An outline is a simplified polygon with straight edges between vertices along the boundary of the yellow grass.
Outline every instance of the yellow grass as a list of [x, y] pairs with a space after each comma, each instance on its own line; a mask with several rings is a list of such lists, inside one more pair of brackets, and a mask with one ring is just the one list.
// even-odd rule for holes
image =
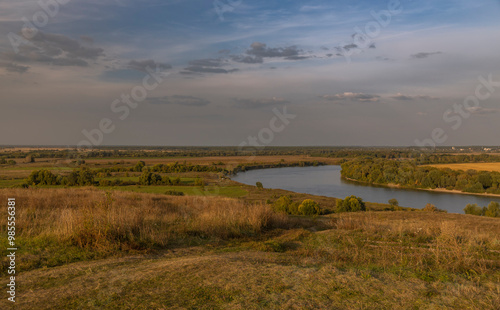
[[442, 169], [447, 168], [449, 168], [453, 170], [461, 170], [465, 171], [470, 169], [480, 171], [493, 171], [500, 172], [500, 163], [464, 163], [460, 164], [440, 164], [428, 165], [426, 166], [430, 166]]

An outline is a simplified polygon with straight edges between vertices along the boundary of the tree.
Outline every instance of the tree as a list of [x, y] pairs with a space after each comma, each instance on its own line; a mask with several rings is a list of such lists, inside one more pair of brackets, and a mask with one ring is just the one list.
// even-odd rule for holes
[[436, 212], [440, 210], [434, 205], [429, 203], [428, 203], [427, 203], [425, 207], [422, 210], [426, 212]]
[[289, 209], [289, 207], [293, 202], [289, 196], [282, 196], [276, 200], [273, 204], [273, 207], [274, 211], [279, 212], [287, 213], [291, 213]]
[[145, 168], [145, 162], [143, 161], [138, 161], [134, 167], [134, 169], [133, 170], [137, 172], [141, 172], [143, 168], [144, 166]]
[[366, 211], [366, 207], [364, 202], [362, 198], [353, 195], [347, 197], [343, 200], [338, 199], [340, 200], [337, 201], [336, 210], [337, 213], [345, 212], [349, 212]]
[[487, 189], [488, 188], [492, 186], [493, 180], [491, 174], [488, 172], [483, 172], [485, 173], [481, 173], [478, 177], [478, 182], [482, 184], [483, 188]]
[[305, 215], [319, 215], [321, 212], [321, 210], [318, 203], [311, 199], [306, 199], [299, 205], [298, 210], [300, 214]]
[[390, 199], [388, 202], [391, 206], [396, 207], [394, 206], [399, 206], [399, 203], [397, 199], [393, 198], [394, 199]]
[[256, 187], [259, 189], [263, 189], [263, 184], [260, 182], [256, 182]]
[[467, 204], [465, 208], [464, 209], [464, 213], [467, 214], [475, 215], [479, 216], [483, 216], [485, 212], [484, 212], [485, 210], [477, 205], [478, 204]]
[[485, 216], [490, 217], [500, 217], [500, 204], [497, 202], [492, 202], [494, 201], [490, 202], [485, 212]]

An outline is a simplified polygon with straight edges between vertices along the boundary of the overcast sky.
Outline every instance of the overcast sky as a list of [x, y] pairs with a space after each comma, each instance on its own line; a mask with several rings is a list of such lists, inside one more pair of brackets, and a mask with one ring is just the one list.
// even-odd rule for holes
[[[500, 0], [434, 0], [366, 1], [174, 0], [40, 0], [50, 4], [43, 9], [37, 1], [0, 1], [0, 144], [24, 144], [75, 145], [85, 139], [84, 131], [93, 132], [104, 118], [105, 127], [114, 129], [102, 134], [101, 145], [237, 145], [261, 134], [260, 145], [416, 145], [416, 140], [432, 139], [442, 145], [500, 145]], [[272, 110], [284, 111], [296, 117], [270, 124], [276, 113]], [[147, 68], [154, 70], [153, 77]]]

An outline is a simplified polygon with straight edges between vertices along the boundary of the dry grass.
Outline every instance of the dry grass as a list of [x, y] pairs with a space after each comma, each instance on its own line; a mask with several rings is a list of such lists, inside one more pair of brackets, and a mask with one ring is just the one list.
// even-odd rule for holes
[[493, 171], [500, 172], [500, 163], [464, 163], [462, 164], [440, 164], [428, 165], [426, 166], [430, 166], [442, 169], [447, 168], [454, 170], [461, 170], [465, 171], [470, 169], [480, 171]]
[[[39, 259], [42, 255], [62, 256], [76, 248], [105, 254], [120, 250], [124, 257], [113, 256], [98, 260], [75, 262], [71, 259], [52, 268], [22, 268], [17, 280], [19, 284], [18, 306], [25, 309], [312, 309], [498, 309], [500, 301], [500, 219], [467, 215], [423, 212], [374, 212], [337, 214], [316, 218], [316, 226], [308, 225], [308, 230], [291, 228], [307, 224], [306, 219], [293, 219], [273, 213], [265, 206], [258, 204], [251, 206], [233, 199], [166, 196], [116, 192], [111, 194], [91, 189], [62, 189], [20, 190], [0, 190], [0, 200], [16, 196], [18, 208], [19, 245], [29, 250], [19, 251], [18, 264]], [[30, 243], [38, 239], [41, 247], [48, 247], [48, 252], [36, 252]], [[146, 253], [142, 250], [159, 247], [163, 250]], [[227, 240], [223, 242], [202, 243], [202, 240]], [[0, 308], [6, 308], [7, 300], [1, 299]], [[56, 245], [42, 242], [49, 239], [56, 240]], [[6, 282], [5, 275], [0, 281]]]
[[[57, 248], [82, 249], [100, 257], [122, 251], [147, 251], [175, 246], [183, 246], [202, 243], [203, 241], [224, 240], [258, 235], [268, 229], [289, 227], [292, 223], [285, 215], [273, 213], [268, 206], [260, 204], [250, 205], [231, 199], [211, 197], [180, 197], [120, 192], [108, 193], [92, 189], [0, 189], [0, 201], [7, 201], [7, 197], [15, 197], [17, 205], [16, 222], [16, 237], [19, 243], [28, 248], [19, 255], [26, 255], [24, 268], [31, 268], [59, 264], [52, 261], [54, 254], [44, 252], [38, 254], [39, 249], [53, 245]], [[73, 261], [81, 258], [78, 253], [75, 258], [67, 257], [64, 261]], [[6, 218], [6, 207], [0, 211], [0, 217]], [[6, 235], [5, 223], [0, 232], [4, 239]], [[7, 260], [3, 259], [3, 273]], [[38, 255], [43, 257], [32, 257], [33, 253]]]
[[433, 277], [443, 272], [448, 273], [465, 275], [472, 273], [480, 277], [487, 277], [492, 270], [500, 271], [500, 219], [454, 214], [442, 214], [418, 212], [386, 212], [378, 213], [369, 212], [365, 213], [343, 214], [332, 216], [332, 224], [336, 229], [318, 233], [311, 242], [311, 247], [303, 249], [305, 255], [318, 255], [337, 262], [341, 265], [352, 266], [366, 266], [373, 265], [382, 268], [395, 268], [400, 272], [410, 272], [425, 276]]

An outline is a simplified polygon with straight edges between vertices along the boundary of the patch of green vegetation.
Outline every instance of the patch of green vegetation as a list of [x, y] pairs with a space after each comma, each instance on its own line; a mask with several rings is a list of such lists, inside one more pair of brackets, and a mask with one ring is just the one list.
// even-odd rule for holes
[[238, 186], [226, 186], [222, 187], [210, 186], [205, 186], [204, 191], [201, 187], [187, 186], [147, 186], [133, 185], [131, 186], [103, 187], [98, 187], [99, 189], [108, 190], [129, 191], [133, 192], [146, 193], [163, 194], [167, 191], [172, 190], [182, 192], [186, 195], [207, 196], [220, 196], [233, 198], [237, 198], [242, 197], [248, 194], [247, 191]]
[[0, 178], [0, 188], [7, 188], [21, 184], [24, 182], [24, 179], [20, 179], [6, 180], [1, 180]]

